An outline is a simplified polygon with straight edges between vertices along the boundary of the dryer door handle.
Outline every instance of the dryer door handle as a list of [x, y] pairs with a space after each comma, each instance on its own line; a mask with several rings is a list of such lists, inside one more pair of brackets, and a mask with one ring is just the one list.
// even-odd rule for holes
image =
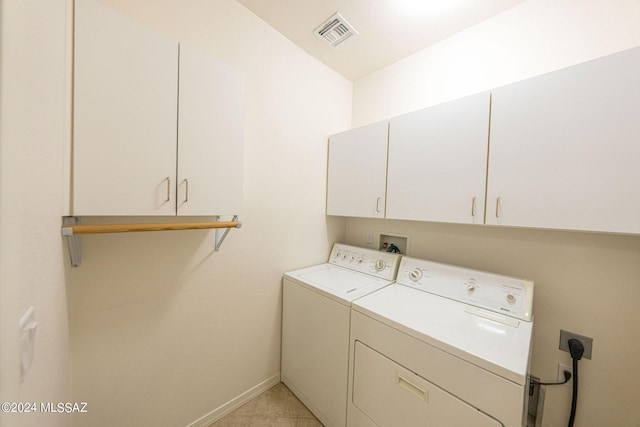
[[406, 378], [400, 373], [396, 373], [396, 384], [414, 395], [428, 404], [428, 390], [426, 390], [417, 385], [413, 382]]

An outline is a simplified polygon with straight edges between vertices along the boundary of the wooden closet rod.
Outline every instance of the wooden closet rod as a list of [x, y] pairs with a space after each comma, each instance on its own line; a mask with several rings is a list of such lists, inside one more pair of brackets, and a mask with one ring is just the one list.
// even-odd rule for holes
[[240, 228], [242, 223], [238, 221], [230, 221], [224, 222], [194, 222], [172, 223], [138, 224], [113, 224], [91, 225], [67, 225], [63, 226], [63, 234], [68, 235], [93, 234], [134, 232], [155, 231], [183, 230], [198, 229]]

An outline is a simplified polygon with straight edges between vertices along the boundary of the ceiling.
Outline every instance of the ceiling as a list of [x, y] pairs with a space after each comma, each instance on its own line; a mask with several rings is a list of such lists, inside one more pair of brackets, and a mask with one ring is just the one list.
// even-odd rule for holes
[[[465, 29], [500, 13], [524, 1], [520, 0], [236, 0], [306, 51], [348, 79], [354, 81]], [[337, 11], [358, 33], [333, 48], [313, 33], [315, 29], [332, 16]]]

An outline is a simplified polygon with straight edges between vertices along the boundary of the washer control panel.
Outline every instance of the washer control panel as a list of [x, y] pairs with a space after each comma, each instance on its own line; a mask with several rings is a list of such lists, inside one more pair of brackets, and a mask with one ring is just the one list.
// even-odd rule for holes
[[329, 263], [335, 265], [378, 277], [387, 280], [395, 280], [401, 258], [400, 254], [384, 252], [336, 243], [333, 248], [329, 258]]
[[403, 257], [398, 271], [397, 283], [411, 287], [497, 313], [527, 321], [532, 321], [532, 310], [534, 283], [526, 280], [424, 260], [407, 257]]

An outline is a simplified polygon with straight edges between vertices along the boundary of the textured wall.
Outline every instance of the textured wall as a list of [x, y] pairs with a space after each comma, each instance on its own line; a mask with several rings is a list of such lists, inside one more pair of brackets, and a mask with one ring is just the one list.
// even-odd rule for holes
[[214, 231], [195, 231], [83, 236], [83, 266], [69, 271], [74, 399], [92, 402], [92, 413], [74, 419], [74, 425], [187, 425], [254, 387], [279, 376], [280, 361], [281, 278], [284, 271], [325, 261], [333, 241], [344, 239], [344, 219], [324, 217], [327, 135], [350, 127], [352, 83], [325, 67], [234, 1], [161, 0], [104, 0], [105, 4], [210, 54], [245, 72], [245, 156], [243, 228], [231, 231], [219, 252], [213, 252]]
[[[66, 112], [66, 27], [67, 6], [65, 0], [40, 1], [36, 0], [4, 0], [0, 4], [0, 289], [0, 402], [35, 402], [39, 411], [39, 402], [67, 402], [71, 401], [70, 388], [69, 336], [64, 268], [64, 248], [60, 232], [62, 205], [63, 161], [63, 140], [65, 136]], [[18, 320], [29, 305], [34, 307], [37, 326], [33, 363], [24, 380], [20, 380], [20, 356]], [[63, 426], [69, 424], [69, 417], [62, 414], [45, 414], [38, 411], [34, 413], [10, 414], [0, 412], [0, 426]]]

